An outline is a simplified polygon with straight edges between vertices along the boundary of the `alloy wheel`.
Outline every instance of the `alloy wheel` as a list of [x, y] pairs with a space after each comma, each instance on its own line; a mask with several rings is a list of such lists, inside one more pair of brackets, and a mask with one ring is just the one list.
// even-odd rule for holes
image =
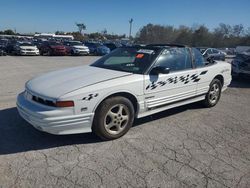
[[112, 106], [108, 112], [107, 113], [104, 119], [104, 126], [106, 130], [109, 134], [116, 135], [120, 133], [124, 130], [127, 125], [129, 121], [129, 111], [127, 107], [125, 105], [121, 104], [117, 104], [117, 105]]

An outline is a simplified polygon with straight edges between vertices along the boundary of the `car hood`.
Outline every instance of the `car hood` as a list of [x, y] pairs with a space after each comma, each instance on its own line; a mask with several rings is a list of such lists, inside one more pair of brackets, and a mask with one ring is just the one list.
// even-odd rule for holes
[[24, 49], [37, 50], [37, 47], [35, 46], [20, 46], [20, 49]]
[[88, 49], [88, 47], [81, 45], [75, 45], [72, 47], [79, 49]]
[[89, 66], [83, 66], [77, 67], [51, 72], [35, 78], [31, 80], [26, 83], [26, 89], [38, 95], [55, 99], [60, 97], [72, 91], [98, 83], [103, 82], [120, 77], [131, 75], [132, 73], [117, 71]]

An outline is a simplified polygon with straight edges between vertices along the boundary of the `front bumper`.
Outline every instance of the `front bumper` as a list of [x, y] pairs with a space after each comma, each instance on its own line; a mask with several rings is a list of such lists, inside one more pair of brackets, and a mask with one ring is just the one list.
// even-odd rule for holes
[[30, 51], [22, 50], [21, 52], [20, 50], [20, 55], [40, 55], [39, 51]]
[[89, 50], [81, 49], [76, 49], [74, 50], [73, 50], [75, 54], [82, 55], [89, 55], [90, 51], [89, 53]]
[[56, 50], [52, 50], [52, 55], [60, 55], [65, 56], [63, 55], [68, 55], [68, 52], [65, 50], [60, 50], [54, 49]]
[[20, 116], [37, 129], [41, 131], [46, 132], [58, 135], [73, 134], [91, 132], [92, 121], [95, 113], [87, 114], [80, 114], [76, 115], [73, 108], [60, 108], [50, 107], [36, 103], [36, 102], [28, 100], [25, 96], [23, 91], [23, 93], [19, 94], [17, 98], [17, 108]]

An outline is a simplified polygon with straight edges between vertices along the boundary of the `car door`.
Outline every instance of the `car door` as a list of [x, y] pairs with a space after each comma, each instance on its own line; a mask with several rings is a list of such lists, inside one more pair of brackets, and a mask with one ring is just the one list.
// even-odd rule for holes
[[47, 42], [45, 42], [42, 44], [41, 51], [42, 49], [42, 53], [48, 53], [49, 49], [49, 43]]
[[165, 105], [171, 104], [194, 97], [196, 94], [196, 82], [198, 81], [197, 72], [193, 67], [192, 62], [192, 57], [189, 48], [171, 48], [165, 49], [156, 61], [156, 62], [152, 69], [158, 66], [162, 67], [169, 68], [169, 74], [162, 74], [154, 75], [150, 73], [144, 76], [144, 91], [146, 107], [149, 109], [153, 109]]
[[213, 76], [213, 71], [211, 71], [209, 70], [209, 66], [206, 66], [206, 61], [200, 52], [200, 51], [195, 48], [192, 48], [192, 54], [194, 62], [195, 67], [197, 72], [196, 73], [198, 77], [197, 79], [200, 79], [196, 82], [197, 84], [196, 95], [199, 96], [204, 95], [208, 92], [210, 81], [211, 83], [211, 79]]

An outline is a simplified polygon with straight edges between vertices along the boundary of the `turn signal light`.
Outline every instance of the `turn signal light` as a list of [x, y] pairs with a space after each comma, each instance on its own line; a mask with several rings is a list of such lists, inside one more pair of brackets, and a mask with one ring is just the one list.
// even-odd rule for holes
[[72, 101], [57, 101], [55, 105], [57, 107], [73, 107], [74, 106], [74, 102]]

